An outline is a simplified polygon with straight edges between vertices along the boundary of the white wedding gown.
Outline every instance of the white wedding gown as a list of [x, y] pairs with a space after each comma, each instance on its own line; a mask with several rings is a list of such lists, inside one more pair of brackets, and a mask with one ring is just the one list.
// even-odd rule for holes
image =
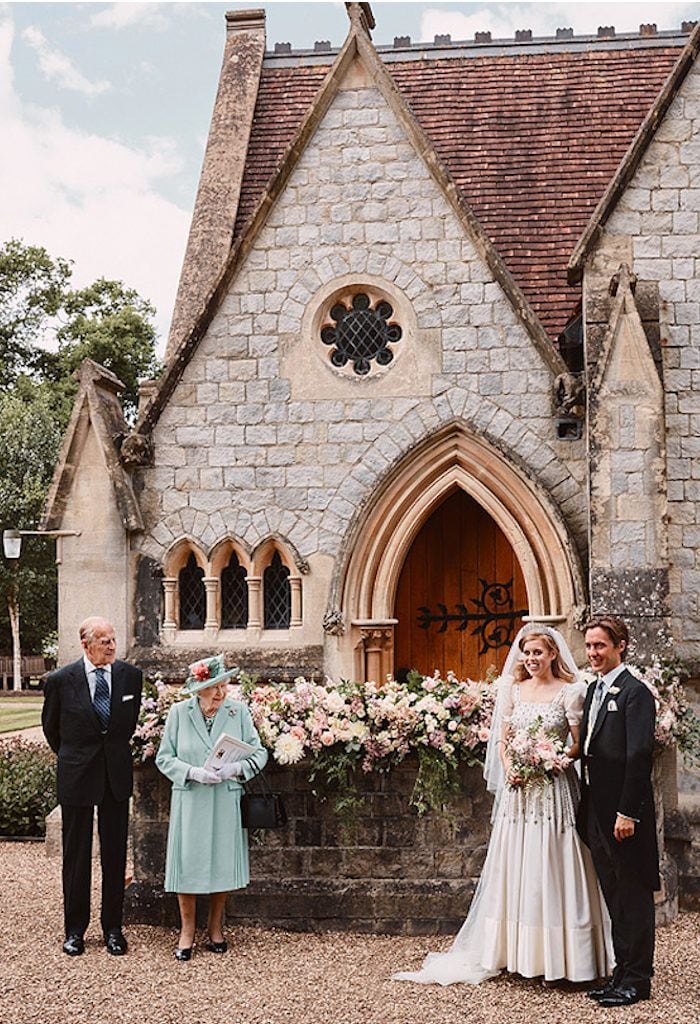
[[[528, 977], [542, 976], [547, 980], [589, 981], [609, 974], [613, 962], [609, 919], [588, 849], [581, 843], [574, 826], [580, 791], [578, 776], [573, 765], [550, 784], [525, 790], [502, 788], [494, 815], [493, 829], [483, 870], [467, 918], [449, 951], [429, 954], [419, 971], [394, 973], [393, 979], [446, 985], [458, 982], [476, 984], [504, 970]], [[527, 727], [540, 715], [546, 728], [555, 732], [565, 741], [571, 724], [580, 723], [583, 697], [579, 684], [566, 684], [549, 704], [521, 702], [519, 684], [512, 684], [510, 695], [506, 698], [503, 717], [516, 729]]]

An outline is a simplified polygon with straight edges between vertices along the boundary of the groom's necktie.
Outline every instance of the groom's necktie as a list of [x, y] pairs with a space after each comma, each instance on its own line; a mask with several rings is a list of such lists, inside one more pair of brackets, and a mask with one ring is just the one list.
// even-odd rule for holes
[[591, 738], [595, 725], [604, 697], [605, 684], [602, 677], [599, 676], [594, 692], [589, 711], [587, 734], [586, 733], [584, 753], [587, 753]]
[[106, 732], [108, 726], [110, 715], [110, 693], [104, 669], [100, 667], [95, 669], [96, 683], [93, 704], [103, 732]]

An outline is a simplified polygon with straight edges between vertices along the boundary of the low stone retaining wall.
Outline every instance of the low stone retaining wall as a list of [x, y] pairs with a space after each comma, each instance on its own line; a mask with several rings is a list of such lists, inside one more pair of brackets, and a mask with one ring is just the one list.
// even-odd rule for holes
[[[250, 849], [251, 885], [229, 897], [227, 919], [291, 930], [338, 930], [414, 934], [454, 933], [465, 917], [482, 866], [489, 838], [491, 803], [479, 768], [462, 770], [462, 787], [449, 818], [434, 814], [419, 817], [409, 804], [418, 762], [410, 758], [390, 773], [361, 776], [357, 781], [365, 796], [364, 809], [355, 826], [345, 830], [330, 804], [314, 797], [305, 763], [288, 769], [271, 764], [265, 771], [273, 789], [282, 793], [290, 820], [286, 828], [253, 835]], [[134, 882], [126, 894], [129, 919], [176, 924], [177, 912], [175, 897], [162, 891], [170, 793], [169, 783], [152, 767], [137, 770], [133, 818]]]
[[[284, 829], [257, 833], [250, 840], [251, 883], [247, 889], [233, 894], [227, 902], [227, 920], [297, 931], [347, 931], [399, 934], [454, 934], [465, 918], [483, 864], [490, 833], [491, 802], [479, 768], [462, 768], [460, 793], [447, 816], [430, 813], [420, 818], [409, 803], [417, 771], [417, 759], [411, 757], [387, 774], [360, 775], [356, 782], [364, 797], [364, 808], [355, 825], [345, 829], [329, 802], [322, 802], [313, 794], [306, 763], [285, 768], [270, 763], [265, 773], [273, 789], [282, 793], [290, 821]], [[132, 922], [178, 924], [176, 898], [162, 891], [171, 786], [153, 765], [136, 769], [132, 826], [134, 880], [127, 890], [126, 915]], [[655, 785], [663, 890], [656, 897], [657, 925], [669, 924], [677, 916], [680, 895], [681, 907], [698, 909], [696, 852], [700, 849], [700, 832], [677, 807], [675, 751], [666, 751], [655, 765]], [[670, 834], [664, 844], [664, 810]]]

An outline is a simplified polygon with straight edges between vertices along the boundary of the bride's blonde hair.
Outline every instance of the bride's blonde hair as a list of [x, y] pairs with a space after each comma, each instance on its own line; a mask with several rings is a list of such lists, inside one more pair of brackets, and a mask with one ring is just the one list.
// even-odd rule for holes
[[[524, 649], [525, 644], [533, 640], [540, 640], [555, 656], [551, 664], [552, 674], [566, 682], [570, 682], [574, 679], [574, 675], [562, 665], [558, 646], [552, 637], [546, 633], [533, 630], [524, 634], [518, 644], [521, 653]], [[522, 660], [516, 664], [514, 675], [515, 681], [519, 683], [531, 678]]]

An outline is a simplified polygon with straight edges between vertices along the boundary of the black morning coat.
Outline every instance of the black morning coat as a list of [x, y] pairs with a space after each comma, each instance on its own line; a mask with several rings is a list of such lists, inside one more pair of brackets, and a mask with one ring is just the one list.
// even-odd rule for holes
[[[582, 760], [582, 795], [577, 820], [577, 830], [585, 843], [588, 838], [588, 814], [595, 814], [605, 836], [609, 837], [611, 851], [619, 858], [623, 870], [630, 869], [650, 890], [660, 889], [655, 810], [651, 777], [652, 773], [656, 711], [653, 695], [645, 685], [625, 669], [614, 681], [603, 702], [595, 723], [587, 755], [583, 753], [588, 727], [589, 712], [595, 688], [595, 682], [589, 686], [585, 699], [580, 737]], [[638, 820], [633, 837], [616, 842], [613, 833], [617, 812]]]
[[59, 803], [80, 806], [98, 805], [104, 797], [106, 779], [116, 801], [127, 800], [131, 794], [133, 779], [130, 740], [136, 726], [140, 707], [142, 682], [142, 672], [128, 663], [116, 660], [112, 665], [110, 717], [106, 734], [102, 734], [100, 723], [92, 703], [83, 658], [50, 674], [45, 681], [42, 726], [49, 745], [57, 755], [57, 790]]

